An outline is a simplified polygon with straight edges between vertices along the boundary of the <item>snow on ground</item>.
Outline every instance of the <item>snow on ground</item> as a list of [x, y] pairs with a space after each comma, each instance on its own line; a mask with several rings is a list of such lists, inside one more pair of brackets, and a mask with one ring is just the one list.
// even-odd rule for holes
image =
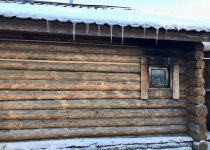
[[146, 148], [151, 150], [154, 149], [158, 149], [164, 147], [169, 147], [166, 149], [185, 150], [191, 150], [191, 145], [193, 140], [191, 137], [187, 136], [169, 136], [167, 137], [147, 137], [125, 138], [88, 138], [72, 139], [56, 140], [42, 141], [20, 142], [10, 142], [0, 143], [0, 150], [12, 150], [16, 149], [27, 150], [31, 149], [36, 150], [41, 150], [42, 148], [46, 148], [46, 150], [57, 150], [62, 148], [65, 149], [72, 148], [70, 149], [78, 150], [82, 148], [84, 148], [87, 150], [92, 150], [100, 148], [110, 149], [117, 148], [122, 149], [129, 148], [144, 149]]
[[130, 25], [133, 27], [137, 27], [141, 26], [145, 28], [152, 27], [158, 29], [162, 27], [167, 30], [170, 29], [174, 29], [179, 30], [183, 29], [188, 30], [194, 30], [199, 31], [204, 30], [208, 32], [210, 31], [210, 18], [205, 18], [199, 17], [187, 14], [180, 13], [149, 10], [126, 10], [118, 8], [112, 9], [108, 8], [104, 10], [104, 9], [100, 8], [96, 9], [94, 8], [90, 8], [82, 7], [84, 8], [74, 7], [66, 7], [50, 5], [40, 5], [36, 4], [32, 5], [28, 3], [24, 4], [20, 4], [11, 2], [12, 3], [6, 3], [0, 0], [0, 15], [3, 15], [5, 17], [31, 18], [34, 19], [44, 19], [48, 21], [58, 20], [61, 22], [65, 22], [70, 21], [74, 23], [78, 23], [82, 22], [87, 24], [94, 23], [99, 25], [108, 24], [111, 26], [115, 25], [119, 25], [123, 27]]

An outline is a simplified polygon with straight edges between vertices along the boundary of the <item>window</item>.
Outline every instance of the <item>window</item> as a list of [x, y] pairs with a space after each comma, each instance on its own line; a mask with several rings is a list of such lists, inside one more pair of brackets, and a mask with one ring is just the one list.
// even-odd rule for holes
[[152, 88], [170, 88], [170, 77], [169, 75], [170, 71], [170, 67], [168, 66], [154, 67], [156, 66], [150, 66], [149, 69], [149, 87]]

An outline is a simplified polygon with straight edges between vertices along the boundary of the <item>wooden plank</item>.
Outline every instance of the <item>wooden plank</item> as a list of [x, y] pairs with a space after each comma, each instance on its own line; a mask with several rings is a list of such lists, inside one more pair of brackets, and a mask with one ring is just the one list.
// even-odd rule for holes
[[179, 74], [181, 75], [185, 75], [187, 71], [186, 66], [179, 66]]
[[141, 99], [148, 99], [148, 90], [149, 84], [148, 81], [149, 83], [148, 78], [149, 74], [148, 73], [148, 66], [146, 65], [141, 65]]
[[202, 125], [202, 124], [206, 124], [206, 117], [199, 117], [191, 114], [187, 114], [187, 119], [188, 117], [189, 121], [194, 122], [194, 123]]
[[206, 141], [207, 137], [205, 134], [198, 134], [194, 132], [189, 130], [188, 133], [189, 137], [190, 136], [195, 140], [199, 142], [202, 140]]
[[147, 101], [138, 99], [86, 99], [84, 100], [51, 100], [29, 101], [25, 100], [21, 101], [0, 101], [0, 110], [4, 110], [33, 109], [39, 110], [46, 109], [80, 109], [78, 108], [85, 109], [108, 108], [128, 108], [132, 109], [137, 108], [185, 108], [187, 104], [187, 100], [185, 99], [175, 100], [177, 101], [170, 99], [163, 99], [165, 100], [159, 99], [148, 99]]
[[67, 90], [78, 91], [82, 90], [85, 91], [135, 91], [140, 90], [140, 82], [113, 82], [93, 81], [63, 81], [35, 80], [0, 80], [0, 90], [49, 90], [54, 91], [52, 90], [59, 91], [63, 91]]
[[78, 71], [97, 72], [107, 72], [112, 73], [110, 72], [123, 73], [140, 73], [140, 65], [136, 63], [135, 64], [123, 63], [125, 64], [118, 63], [120, 64], [106, 63], [90, 63], [81, 62], [83, 63], [73, 62], [56, 62], [50, 61], [52, 62], [40, 61], [33, 61], [23, 60], [19, 61], [11, 60], [0, 60], [0, 69], [13, 70], [27, 70], [54, 71]]
[[179, 97], [179, 65], [173, 65], [173, 99], [179, 99], [180, 95]]
[[100, 119], [102, 118], [94, 119], [68, 119], [38, 120], [8, 120], [0, 121], [0, 130], [7, 130], [28, 129], [33, 129], [40, 128], [38, 129], [45, 128], [61, 128], [82, 127], [111, 127], [116, 126], [114, 127], [121, 126], [137, 126], [158, 125], [183, 125], [187, 124], [188, 120], [186, 117], [166, 117], [162, 118], [106, 118]]
[[75, 72], [55, 71], [40, 71], [20, 70], [0, 70], [0, 80], [55, 80], [55, 81], [59, 80], [70, 81], [111, 81], [115, 82], [118, 81], [125, 81], [129, 82], [129, 81], [133, 82], [137, 81], [138, 83], [140, 80], [140, 74], [134, 73], [108, 73], [88, 72]]
[[204, 69], [205, 67], [205, 63], [206, 62], [202, 61], [198, 60], [200, 61], [191, 61], [187, 62], [186, 67], [189, 69]]
[[187, 77], [196, 78], [203, 78], [204, 72], [204, 70], [202, 69], [189, 69], [188, 71], [187, 69], [186, 75]]
[[205, 55], [203, 51], [201, 50], [197, 50], [199, 51], [195, 51], [187, 53], [186, 56], [187, 61], [202, 61], [204, 59]]
[[74, 109], [54, 110], [36, 110], [30, 111], [32, 110], [0, 110], [0, 119], [7, 120], [15, 119], [18, 120], [39, 119], [43, 120], [48, 119], [74, 119], [78, 118], [82, 119], [99, 118], [127, 118], [125, 117], [131, 118], [140, 117], [138, 118], [144, 117], [148, 118], [161, 117], [186, 117], [187, 115], [187, 111], [183, 108], [158, 109], [115, 109], [111, 108], [113, 109]]
[[[46, 26], [46, 21], [44, 20], [21, 19], [17, 18], [12, 18], [0, 17], [0, 22], [2, 22], [0, 29], [0, 30], [13, 31], [11, 32], [18, 31], [27, 32], [31, 32], [47, 34], [51, 33], [52, 34], [67, 35], [71, 38], [72, 37], [72, 41], [73, 41], [73, 37], [69, 35], [72, 35], [73, 30], [73, 24], [68, 22], [51, 21], [51, 25], [49, 33]], [[164, 29], [159, 29], [158, 39], [161, 40], [171, 40], [180, 41], [209, 42], [209, 34], [206, 32], [184, 31], [184, 30], [178, 32], [176, 31], [171, 30], [167, 32], [167, 37], [166, 34], [165, 36], [166, 32]], [[124, 29], [124, 33], [128, 34], [124, 34], [124, 38], [137, 38], [156, 39], [156, 29], [150, 28], [147, 29], [146, 35], [144, 38], [144, 30], [142, 27], [136, 28], [134, 33], [133, 27], [127, 26]], [[86, 28], [84, 23], [78, 23], [76, 26], [76, 39], [77, 41], [77, 36], [82, 35], [87, 35], [86, 32]], [[110, 37], [110, 26], [108, 25], [102, 25], [101, 28], [100, 33], [100, 37]], [[88, 35], [89, 36], [98, 36], [98, 25], [94, 24], [90, 24], [90, 29]], [[120, 26], [113, 26], [113, 37], [123, 38], [122, 37], [122, 30]]]
[[9, 131], [5, 130], [1, 130], [0, 133], [0, 140], [3, 141], [13, 141], [17, 140], [36, 139], [59, 138], [68, 137], [85, 137], [90, 136], [88, 137], [97, 136], [110, 136], [125, 135], [129, 135], [150, 134], [154, 134], [175, 133], [183, 133], [187, 132], [188, 129], [186, 125], [169, 125], [167, 126], [143, 126], [123, 127], [101, 127], [81, 128], [68, 128], [58, 129], [54, 128], [50, 129], [35, 129], [15, 130], [11, 130]]

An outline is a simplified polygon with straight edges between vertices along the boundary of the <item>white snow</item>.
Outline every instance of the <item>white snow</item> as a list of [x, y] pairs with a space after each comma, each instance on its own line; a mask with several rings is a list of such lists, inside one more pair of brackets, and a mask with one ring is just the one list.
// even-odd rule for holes
[[160, 28], [182, 30], [180, 29], [201, 31], [202, 30], [209, 32], [210, 30], [210, 18], [204, 18], [182, 13], [173, 12], [169, 12], [149, 10], [126, 10], [117, 8], [113, 9], [108, 9], [110, 8], [105, 9], [99, 8], [97, 9], [93, 8], [89, 8], [89, 9], [85, 7], [81, 8], [77, 7], [67, 7], [47, 5], [40, 5], [36, 4], [32, 5], [27, 3], [26, 4], [10, 3], [6, 3], [0, 0], [0, 15], [3, 15], [5, 17], [31, 18], [34, 19], [44, 19], [50, 21], [57, 20], [61, 22], [65, 22], [70, 21], [74, 23], [78, 23], [82, 22], [88, 24], [94, 23], [102, 25], [102, 24], [126, 26], [138, 27], [140, 26], [147, 28], [152, 27], [156, 29]]
[[209, 140], [210, 142], [210, 132], [209, 130], [206, 134], [207, 138], [207, 140]]
[[[187, 136], [166, 136], [164, 137], [148, 137], [118, 138], [86, 138], [74, 139], [56, 140], [42, 141], [22, 142], [14, 142], [0, 143], [0, 150], [7, 150], [20, 149], [22, 150], [35, 149], [37, 150], [42, 148], [46, 148], [46, 150], [56, 150], [60, 148], [70, 147], [74, 147], [76, 150], [79, 147], [86, 147], [85, 149], [89, 150], [90, 149], [97, 149], [97, 146], [102, 146], [106, 148], [122, 147], [122, 149], [126, 147], [132, 148], [136, 148], [140, 146], [142, 149], [146, 146], [150, 149], [162, 148], [160, 147], [163, 146], [168, 146], [173, 148], [180, 147], [176, 149], [184, 149], [188, 150], [191, 149], [190, 144], [185, 142], [192, 142], [193, 140], [191, 137]], [[148, 144], [149, 145], [144, 145], [144, 144]]]

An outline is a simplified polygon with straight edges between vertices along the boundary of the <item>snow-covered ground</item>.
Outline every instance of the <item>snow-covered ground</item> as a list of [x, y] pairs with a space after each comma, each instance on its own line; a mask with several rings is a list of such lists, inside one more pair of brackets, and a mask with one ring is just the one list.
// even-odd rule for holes
[[193, 139], [191, 137], [187, 136], [167, 136], [165, 137], [144, 137], [122, 138], [82, 138], [76, 139], [54, 140], [42, 141], [20, 142], [16, 142], [0, 143], [0, 150], [12, 150], [16, 149], [21, 150], [40, 150], [44, 148], [46, 149], [44, 150], [56, 150], [63, 149], [61, 150], [70, 149], [78, 150], [81, 149], [89, 150], [102, 149], [107, 149], [111, 148], [112, 149], [116, 148], [121, 149], [129, 148], [140, 149], [146, 149], [150, 150], [155, 149], [162, 149], [166, 148], [169, 150], [171, 149], [176, 150], [192, 150], [192, 147], [191, 149]]

